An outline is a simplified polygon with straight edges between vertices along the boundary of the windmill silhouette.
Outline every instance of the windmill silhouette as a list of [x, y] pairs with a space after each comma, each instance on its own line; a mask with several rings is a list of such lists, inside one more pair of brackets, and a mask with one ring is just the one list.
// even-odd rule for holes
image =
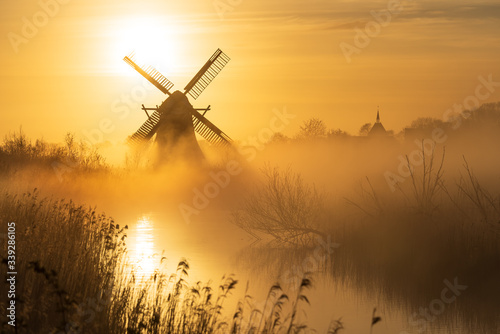
[[[175, 85], [151, 66], [137, 64], [133, 53], [123, 60], [161, 91], [169, 96], [161, 105], [151, 108], [142, 107], [148, 118], [144, 123], [133, 135], [128, 138], [129, 143], [136, 146], [146, 143], [156, 134], [156, 139], [162, 158], [172, 154], [177, 158], [188, 158], [202, 159], [203, 155], [196, 139], [195, 131], [211, 144], [222, 146], [231, 144], [232, 140], [221, 130], [204, 116], [211, 108], [210, 104], [207, 108], [194, 108], [190, 103], [187, 97], [188, 93], [192, 98], [197, 99], [200, 95], [231, 59], [219, 49], [218, 49], [187, 85], [184, 89], [184, 92], [176, 91], [171, 94], [170, 90]], [[152, 111], [151, 115], [148, 111]]]

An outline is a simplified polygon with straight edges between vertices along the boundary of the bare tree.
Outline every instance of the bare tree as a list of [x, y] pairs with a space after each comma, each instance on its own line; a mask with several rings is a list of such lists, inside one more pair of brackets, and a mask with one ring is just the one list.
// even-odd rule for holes
[[299, 138], [316, 138], [325, 137], [327, 133], [327, 127], [324, 122], [320, 119], [316, 118], [312, 118], [304, 122], [303, 125], [300, 127]]
[[318, 223], [322, 217], [324, 210], [323, 200], [314, 187], [306, 184], [299, 174], [292, 173], [289, 169], [282, 171], [277, 168], [266, 166], [263, 171], [265, 181], [262, 187], [254, 194], [249, 197], [242, 210], [233, 213], [233, 222], [254, 236], [259, 232], [272, 236], [278, 242], [306, 245], [310, 245], [318, 235], [324, 237]]

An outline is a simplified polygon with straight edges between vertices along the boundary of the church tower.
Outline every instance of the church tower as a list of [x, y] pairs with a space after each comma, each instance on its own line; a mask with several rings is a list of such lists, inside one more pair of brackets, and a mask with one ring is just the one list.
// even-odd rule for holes
[[377, 109], [377, 114], [376, 121], [372, 128], [370, 130], [368, 134], [368, 136], [372, 137], [375, 136], [387, 136], [387, 132], [382, 124], [380, 120], [380, 115], [379, 106]]

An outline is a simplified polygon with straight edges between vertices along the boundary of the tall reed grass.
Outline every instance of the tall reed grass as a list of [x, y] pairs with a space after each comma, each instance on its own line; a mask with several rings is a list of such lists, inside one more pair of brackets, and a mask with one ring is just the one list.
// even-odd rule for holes
[[[189, 265], [186, 260], [181, 260], [173, 273], [169, 274], [164, 265], [164, 257], [159, 260], [158, 267], [150, 277], [140, 278], [127, 256], [126, 241], [127, 226], [121, 226], [105, 215], [97, 213], [95, 208], [77, 204], [71, 201], [43, 198], [37, 189], [31, 192], [16, 196], [4, 191], [0, 196], [0, 220], [16, 222], [17, 318], [16, 332], [22, 333], [196, 333], [304, 333], [313, 332], [299, 315], [305, 304], [309, 303], [306, 292], [313, 284], [307, 273], [301, 280], [297, 296], [291, 299], [277, 283], [271, 287], [267, 295], [263, 308], [256, 307], [247, 292], [232, 314], [225, 305], [239, 282], [231, 275], [224, 277], [219, 285], [214, 289], [210, 283], [189, 283]], [[335, 320], [328, 333], [338, 333], [342, 328], [342, 321]], [[3, 297], [0, 301], [0, 313], [5, 314], [7, 306]], [[6, 260], [2, 258], [0, 276], [6, 275]], [[2, 331], [12, 330], [6, 322], [2, 320]], [[285, 313], [285, 309], [290, 309], [290, 314]]]
[[80, 172], [85, 172], [106, 170], [108, 167], [103, 156], [99, 154], [98, 150], [82, 141], [77, 142], [73, 134], [67, 133], [62, 144], [57, 144], [49, 143], [42, 139], [38, 139], [33, 141], [28, 138], [21, 128], [18, 132], [12, 132], [5, 136], [0, 147], [0, 173], [7, 174], [13, 172], [20, 168], [29, 168], [37, 170], [44, 169], [65, 168]]
[[[313, 189], [313, 185], [304, 185], [297, 182], [287, 187], [290, 171], [274, 169], [273, 173], [263, 173], [264, 186], [257, 189], [246, 203], [235, 214], [235, 222], [261, 239], [264, 233], [271, 238], [271, 251], [278, 243], [283, 247], [291, 247], [288, 236], [303, 233], [308, 227], [312, 229], [310, 235], [330, 235], [334, 241], [341, 244], [327, 266], [317, 266], [328, 271], [335, 282], [342, 282], [358, 289], [364, 294], [383, 297], [387, 304], [412, 313], [438, 296], [443, 287], [443, 280], [457, 278], [470, 288], [460, 298], [455, 307], [463, 324], [472, 331], [480, 324], [489, 330], [500, 328], [497, 297], [500, 293], [500, 287], [496, 282], [500, 282], [500, 190], [482, 184], [465, 158], [461, 176], [457, 179], [444, 179], [444, 151], [440, 158], [427, 157], [421, 166], [408, 166], [411, 171], [409, 178], [394, 194], [375, 187], [367, 179], [358, 198], [344, 198], [352, 210], [347, 211], [344, 203], [334, 202], [326, 194], [308, 195], [308, 201], [317, 196], [324, 205], [307, 207], [320, 210], [307, 215], [316, 219], [310, 221], [303, 217], [302, 221], [293, 225], [288, 222], [281, 222], [279, 214], [273, 216], [267, 208], [271, 201], [262, 204], [261, 194], [273, 189], [272, 199], [279, 204], [276, 208], [282, 207], [298, 198], [295, 194], [301, 188]], [[265, 254], [273, 254], [269, 261], [273, 266], [276, 262], [287, 263], [289, 267], [301, 262], [303, 257], [290, 256], [291, 251], [287, 251], [277, 260], [275, 254], [263, 247]], [[303, 245], [299, 240], [294, 247], [302, 247], [303, 255], [314, 252], [310, 245]], [[263, 227], [265, 219], [273, 220], [271, 233]], [[439, 319], [445, 322], [450, 319], [444, 316]], [[292, 212], [303, 209], [291, 208]], [[258, 258], [251, 252], [252, 259]]]

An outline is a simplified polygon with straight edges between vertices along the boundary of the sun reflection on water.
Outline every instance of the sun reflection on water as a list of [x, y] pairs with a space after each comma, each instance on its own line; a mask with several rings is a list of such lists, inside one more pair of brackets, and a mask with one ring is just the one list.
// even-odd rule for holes
[[157, 255], [155, 251], [155, 246], [153, 230], [154, 230], [154, 224], [152, 220], [149, 216], [142, 216], [137, 220], [137, 224], [135, 230], [135, 239], [132, 245], [131, 257], [132, 263], [135, 267], [135, 271], [138, 276], [142, 276], [146, 278], [152, 274], [157, 266]]

